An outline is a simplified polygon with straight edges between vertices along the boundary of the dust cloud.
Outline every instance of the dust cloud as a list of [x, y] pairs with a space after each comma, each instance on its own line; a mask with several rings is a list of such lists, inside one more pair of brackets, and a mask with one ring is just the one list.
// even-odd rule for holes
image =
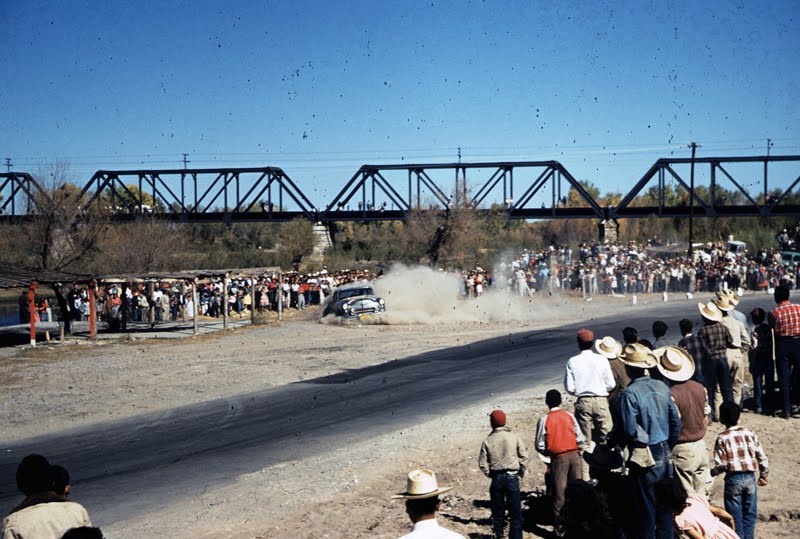
[[425, 324], [463, 322], [531, 322], [553, 319], [552, 309], [557, 309], [560, 318], [565, 315], [564, 309], [573, 309], [576, 316], [582, 316], [585, 305], [583, 301], [557, 294], [549, 295], [546, 291], [538, 292], [531, 297], [522, 296], [497, 282], [479, 297], [464, 298], [463, 293], [463, 282], [461, 274], [439, 271], [423, 266], [393, 265], [386, 274], [374, 283], [375, 293], [386, 301], [386, 312], [377, 323], [392, 324]]

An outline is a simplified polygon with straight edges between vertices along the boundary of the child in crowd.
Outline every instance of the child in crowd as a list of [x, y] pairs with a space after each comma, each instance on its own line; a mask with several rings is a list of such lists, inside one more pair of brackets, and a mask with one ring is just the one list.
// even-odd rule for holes
[[[755, 412], [770, 415], [773, 408], [773, 401], [775, 397], [775, 351], [773, 330], [767, 322], [765, 310], [756, 308], [751, 311], [751, 317], [754, 327], [752, 334], [753, 345], [749, 352], [749, 369], [752, 375], [755, 406]], [[762, 394], [766, 392], [766, 399]]]
[[[725, 472], [724, 502], [725, 508], [733, 517], [736, 531], [742, 539], [753, 539], [757, 512], [757, 486], [767, 486], [768, 459], [755, 433], [744, 427], [737, 425], [741, 411], [738, 405], [730, 400], [720, 405], [720, 421], [728, 428], [717, 436], [714, 451], [714, 466], [711, 472], [712, 476]], [[759, 478], [756, 482], [755, 471], [759, 471]]]
[[71, 489], [70, 482], [70, 477], [68, 471], [63, 466], [57, 465], [51, 465], [52, 485], [52, 489], [55, 493], [67, 497], [69, 494]]
[[675, 527], [685, 536], [691, 539], [739, 539], [739, 537], [731, 527], [734, 523], [732, 516], [724, 510], [710, 505], [703, 496], [696, 494], [689, 495], [677, 477], [661, 479], [655, 486], [655, 493], [658, 503], [667, 507], [675, 514]]

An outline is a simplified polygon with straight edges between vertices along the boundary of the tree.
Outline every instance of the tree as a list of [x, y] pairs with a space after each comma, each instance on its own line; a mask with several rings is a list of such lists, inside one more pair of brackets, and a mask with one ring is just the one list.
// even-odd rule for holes
[[279, 258], [281, 262], [281, 266], [287, 266], [291, 265], [297, 269], [302, 262], [303, 258], [313, 253], [316, 240], [312, 223], [304, 218], [298, 218], [291, 222], [284, 225], [279, 233]]

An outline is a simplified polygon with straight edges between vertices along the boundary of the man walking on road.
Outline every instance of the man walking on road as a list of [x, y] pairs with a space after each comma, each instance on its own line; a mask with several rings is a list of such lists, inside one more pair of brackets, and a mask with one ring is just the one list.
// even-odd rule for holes
[[506, 416], [502, 410], [495, 410], [489, 415], [492, 431], [481, 446], [479, 457], [479, 467], [484, 474], [492, 479], [490, 489], [490, 500], [494, 539], [503, 539], [506, 508], [509, 516], [509, 539], [522, 539], [522, 526], [521, 497], [519, 479], [524, 476], [528, 457], [526, 449], [519, 436], [506, 426]]
[[583, 328], [577, 332], [577, 342], [580, 353], [567, 361], [564, 378], [564, 387], [568, 393], [577, 397], [575, 408], [575, 416], [585, 439], [584, 450], [590, 450], [593, 443], [605, 445], [612, 426], [612, 420], [607, 398], [610, 392], [617, 386], [608, 361], [605, 357], [592, 351], [594, 336], [590, 330]]

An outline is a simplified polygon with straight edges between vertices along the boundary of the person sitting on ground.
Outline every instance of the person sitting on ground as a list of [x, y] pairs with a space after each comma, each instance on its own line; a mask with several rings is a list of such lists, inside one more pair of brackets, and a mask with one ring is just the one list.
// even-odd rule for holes
[[[714, 466], [711, 471], [712, 476], [725, 472], [724, 504], [726, 510], [734, 517], [735, 529], [742, 539], [753, 539], [757, 515], [757, 486], [767, 486], [768, 459], [755, 433], [742, 426], [738, 426], [741, 410], [736, 403], [729, 401], [723, 403], [720, 408], [720, 421], [728, 428], [719, 434], [714, 447]], [[754, 475], [759, 471], [759, 479]]]
[[406, 491], [392, 496], [393, 499], [405, 499], [406, 512], [413, 525], [413, 531], [399, 539], [465, 539], [463, 536], [439, 526], [436, 517], [436, 513], [440, 507], [440, 495], [450, 491], [453, 487], [439, 487], [434, 471], [423, 469], [416, 469], [408, 473]]
[[670, 509], [675, 516], [674, 520], [675, 526], [682, 534], [690, 539], [740, 539], [732, 528], [734, 524], [732, 516], [724, 510], [710, 505], [704, 496], [697, 494], [688, 494], [680, 480], [674, 477], [661, 479], [655, 486], [655, 494], [659, 504]]
[[51, 466], [43, 455], [31, 454], [23, 458], [17, 469], [16, 476], [17, 487], [27, 497], [9, 513], [2, 523], [2, 537], [17, 539], [60, 539], [65, 532], [72, 528], [92, 525], [89, 516], [85, 508], [77, 503], [68, 501], [66, 497], [53, 491], [53, 478]]
[[67, 531], [60, 539], [105, 539], [100, 528], [84, 526], [86, 527], [73, 528]]
[[509, 521], [509, 539], [522, 539], [522, 518], [519, 480], [525, 474], [528, 457], [526, 448], [519, 436], [506, 426], [506, 414], [501, 410], [495, 410], [489, 415], [492, 431], [481, 445], [479, 457], [479, 467], [484, 474], [492, 479], [490, 487], [490, 502], [494, 537], [503, 537], [506, 509], [508, 509]]
[[63, 466], [57, 465], [51, 465], [52, 485], [52, 489], [55, 493], [65, 497], [69, 495], [71, 489], [70, 482], [70, 477], [68, 471]]

